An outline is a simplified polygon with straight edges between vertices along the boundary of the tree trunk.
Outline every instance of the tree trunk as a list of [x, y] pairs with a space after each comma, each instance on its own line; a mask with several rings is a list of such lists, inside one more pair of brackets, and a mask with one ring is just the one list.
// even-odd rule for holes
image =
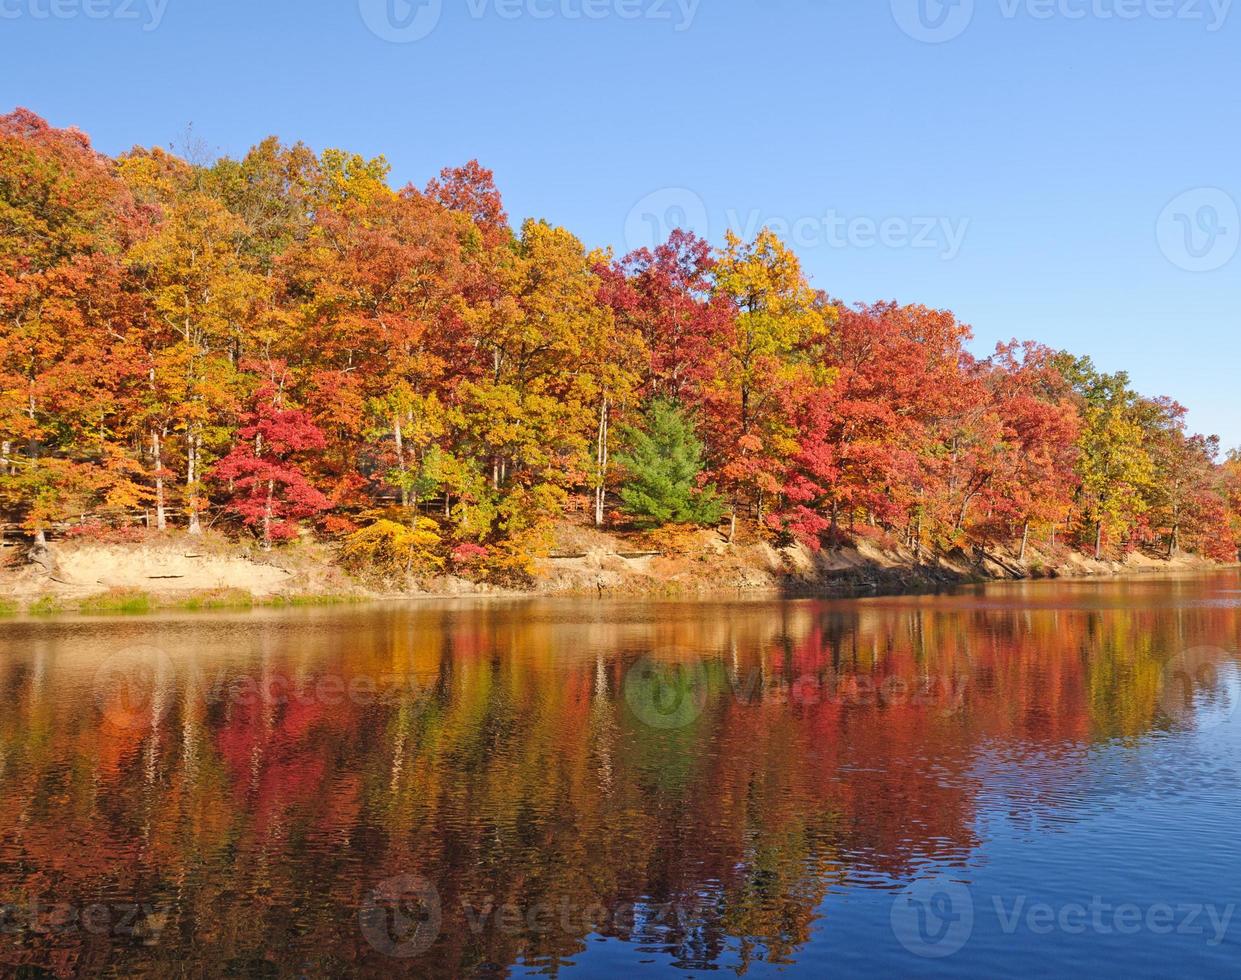
[[737, 523], [736, 508], [734, 504], [730, 517], [730, 525], [727, 542], [731, 546], [734, 541], [736, 533]]
[[159, 432], [155, 430], [152, 434], [152, 443], [153, 463], [155, 471], [155, 491], [156, 529], [163, 532], [166, 528], [166, 514], [162, 454], [162, 444]]
[[269, 480], [267, 484], [267, 493], [263, 518], [263, 550], [271, 550], [272, 545], [271, 536], [271, 525], [273, 517], [274, 485], [273, 481]]
[[406, 463], [403, 440], [403, 434], [399, 418], [393, 418], [393, 432], [396, 449], [398, 468], [401, 475], [400, 490], [402, 508], [409, 508], [409, 495]]
[[201, 535], [201, 526], [199, 512], [198, 490], [197, 486], [199, 474], [198, 469], [199, 455], [201, 444], [201, 437], [192, 432], [187, 435], [187, 472], [186, 479], [188, 514], [187, 532], [192, 535]]
[[1103, 526], [1102, 521], [1098, 521], [1096, 528], [1096, 537], [1095, 560], [1102, 560], [1103, 542]]
[[605, 397], [601, 400], [597, 448], [597, 477], [595, 497], [595, 527], [602, 527], [604, 520], [604, 511], [606, 495], [606, 480], [608, 461], [609, 410], [608, 399]]
[[1024, 524], [1023, 535], [1019, 559], [1020, 562], [1025, 563], [1030, 533], [1030, 525], [1028, 521]]

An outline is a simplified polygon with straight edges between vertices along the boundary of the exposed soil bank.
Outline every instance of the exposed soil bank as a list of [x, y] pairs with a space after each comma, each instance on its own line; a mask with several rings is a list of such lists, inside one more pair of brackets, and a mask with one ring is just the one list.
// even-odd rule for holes
[[5, 547], [6, 561], [0, 571], [0, 613], [143, 612], [164, 608], [198, 609], [439, 596], [549, 595], [606, 597], [853, 596], [929, 591], [967, 582], [1028, 578], [1114, 576], [1213, 568], [1217, 564], [1189, 555], [1169, 560], [1134, 552], [1123, 561], [1096, 561], [1065, 548], [1029, 548], [1024, 562], [1011, 552], [979, 550], [934, 556], [864, 542], [855, 547], [815, 552], [799, 544], [781, 548], [743, 532], [732, 545], [716, 530], [704, 530], [665, 538], [609, 533], [567, 523], [559, 528], [551, 555], [541, 562], [535, 586], [524, 593], [446, 576], [427, 582], [422, 591], [396, 594], [363, 585], [334, 564], [332, 548], [309, 542], [265, 554], [218, 538], [195, 538], [173, 534], [135, 544], [59, 542], [33, 554], [24, 546]]
[[742, 536], [732, 546], [718, 531], [698, 531], [682, 548], [649, 554], [634, 550], [634, 540], [579, 527], [563, 527], [538, 591], [553, 594], [620, 596], [663, 595], [675, 596], [746, 595], [815, 596], [860, 596], [884, 593], [921, 592], [969, 582], [1065, 577], [1102, 577], [1216, 568], [1218, 563], [1185, 554], [1171, 560], [1134, 552], [1123, 561], [1096, 561], [1066, 548], [1028, 548], [1025, 558], [1002, 550], [959, 552], [948, 555], [915, 554], [912, 550], [863, 542], [854, 547], [815, 551], [799, 544], [779, 548], [766, 541]]

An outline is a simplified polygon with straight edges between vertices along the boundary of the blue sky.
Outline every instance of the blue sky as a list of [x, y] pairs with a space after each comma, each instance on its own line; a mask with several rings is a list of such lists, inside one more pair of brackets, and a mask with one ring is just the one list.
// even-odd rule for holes
[[684, 220], [712, 237], [769, 224], [788, 231], [815, 285], [849, 301], [891, 298], [952, 309], [975, 328], [979, 354], [1015, 335], [1090, 354], [1105, 370], [1127, 369], [1147, 394], [1169, 394], [1190, 406], [1193, 426], [1241, 447], [1237, 376], [1241, 358], [1241, 261], [1237, 207], [1241, 199], [1241, 13], [1227, 0], [907, 0], [414, 0], [243, 0], [0, 0], [0, 106], [25, 105], [60, 125], [79, 125], [106, 152], [175, 141], [188, 125], [217, 152], [239, 154], [266, 134], [389, 157], [396, 181], [423, 183], [442, 166], [477, 157], [494, 170], [514, 220], [533, 215], [567, 225], [588, 243], [625, 249], [672, 220]]

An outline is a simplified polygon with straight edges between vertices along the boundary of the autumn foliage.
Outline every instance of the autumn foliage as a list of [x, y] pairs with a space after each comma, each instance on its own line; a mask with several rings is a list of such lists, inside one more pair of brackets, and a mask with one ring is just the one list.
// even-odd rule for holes
[[720, 502], [695, 514], [672, 508], [669, 519], [715, 521], [730, 535], [740, 522], [818, 548], [878, 533], [921, 554], [997, 545], [1063, 544], [1108, 557], [1139, 547], [1237, 557], [1238, 466], [1218, 463], [1218, 441], [1187, 433], [1182, 406], [1134, 393], [1125, 374], [1102, 374], [1089, 361], [1031, 343], [1006, 343], [985, 359], [969, 352], [970, 330], [947, 311], [885, 303], [849, 305], [810, 287], [793, 252], [767, 229], [748, 242], [730, 235], [719, 249], [681, 230], [659, 247], [620, 257], [588, 249], [568, 230], [532, 219], [512, 230], [490, 172], [474, 161], [443, 171], [424, 188], [391, 189], [386, 161], [265, 140], [241, 159], [195, 165], [156, 147], [105, 158], [77, 130], [58, 130], [24, 109], [0, 118], [0, 504], [5, 520], [36, 536], [76, 526], [226, 528], [270, 546], [306, 530], [343, 537], [365, 531], [379, 512], [416, 536], [414, 559], [393, 527], [354, 539], [355, 552], [382, 545], [395, 563], [521, 579], [554, 521], [577, 509], [602, 524], [645, 475], [629, 469], [654, 442], [643, 429], [656, 404], [693, 423], [682, 442], [702, 446], [693, 485], [716, 488]]

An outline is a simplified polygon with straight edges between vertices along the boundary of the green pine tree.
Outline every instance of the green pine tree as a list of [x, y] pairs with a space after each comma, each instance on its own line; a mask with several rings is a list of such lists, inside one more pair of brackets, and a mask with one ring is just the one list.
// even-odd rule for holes
[[699, 476], [704, 471], [703, 443], [698, 439], [692, 422], [676, 404], [657, 399], [648, 407], [643, 428], [626, 430], [625, 437], [630, 449], [617, 460], [630, 474], [621, 489], [622, 509], [642, 526], [653, 527], [669, 524], [715, 524], [721, 520], [727, 507], [712, 485], [699, 488]]

